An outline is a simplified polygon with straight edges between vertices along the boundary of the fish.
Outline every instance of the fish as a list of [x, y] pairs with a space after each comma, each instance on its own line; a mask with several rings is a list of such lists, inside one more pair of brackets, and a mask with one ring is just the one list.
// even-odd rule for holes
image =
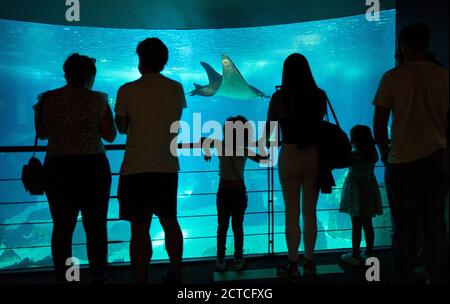
[[201, 85], [194, 82], [194, 90], [188, 93], [191, 97], [196, 95], [205, 97], [218, 96], [226, 97], [239, 100], [252, 100], [260, 98], [268, 98], [270, 97], [263, 92], [252, 85], [249, 85], [231, 59], [231, 58], [223, 54], [222, 57], [222, 69], [223, 71], [222, 75], [215, 71], [208, 63], [204, 62], [200, 63], [207, 74], [209, 83], [206, 85]]

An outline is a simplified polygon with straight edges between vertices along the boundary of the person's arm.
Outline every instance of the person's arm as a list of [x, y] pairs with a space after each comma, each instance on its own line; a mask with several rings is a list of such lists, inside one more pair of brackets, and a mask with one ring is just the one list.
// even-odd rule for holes
[[265, 140], [265, 146], [268, 147], [270, 142], [271, 135], [272, 135], [274, 131], [278, 133], [278, 129], [270, 122], [277, 122], [277, 124], [279, 119], [278, 114], [278, 98], [279, 98], [277, 93], [274, 93], [270, 101], [267, 115], [266, 126], [267, 127], [265, 127], [262, 139]]
[[44, 94], [43, 94], [38, 97], [38, 102], [33, 108], [35, 112], [34, 113], [34, 121], [36, 133], [37, 137], [42, 140], [48, 139], [48, 130], [45, 122], [43, 110], [42, 105], [44, 101]]
[[123, 135], [126, 134], [127, 134], [129, 122], [129, 120], [127, 116], [121, 116], [116, 114], [115, 121], [115, 123], [117, 127], [118, 132]]
[[380, 106], [376, 106], [374, 116], [374, 124], [373, 124], [375, 140], [379, 148], [382, 162], [386, 163], [387, 161], [389, 150], [388, 126], [388, 124], [391, 110]]
[[223, 142], [222, 141], [209, 138], [206, 137], [205, 139], [204, 136], [201, 140], [201, 145], [205, 155], [204, 158], [206, 161], [210, 161], [212, 157], [211, 148], [212, 147], [218, 147], [218, 146], [223, 144]]
[[215, 145], [216, 142], [217, 141], [206, 137], [202, 137], [198, 142], [194, 143], [179, 143], [178, 146], [179, 149], [190, 149], [201, 148], [205, 154], [204, 158], [206, 161], [210, 161], [212, 157], [211, 148], [211, 147]]
[[183, 109], [187, 108], [187, 104], [185, 94], [184, 89], [182, 85], [183, 84], [179, 84], [179, 92], [182, 105], [182, 106]]
[[115, 114], [116, 112], [115, 121], [118, 132], [121, 134], [127, 134], [129, 123], [129, 119], [126, 108], [124, 95], [123, 88], [124, 87], [121, 87], [118, 92], [117, 97], [115, 108]]
[[246, 150], [246, 154], [250, 160], [251, 160], [258, 163], [265, 160], [269, 160], [270, 158], [270, 154], [267, 154], [264, 156], [257, 153], [255, 155], [251, 155], [254, 153], [250, 153], [250, 152], [247, 148]]
[[198, 142], [192, 143], [179, 143], [178, 146], [179, 149], [189, 149], [202, 148], [203, 143], [206, 138], [204, 137], [202, 137]]
[[381, 156], [381, 160], [386, 164], [388, 158], [389, 150], [388, 126], [390, 114], [394, 103], [394, 97], [392, 85], [392, 81], [390, 78], [390, 74], [386, 73], [381, 80], [373, 103], [375, 107], [373, 122], [374, 137], [380, 151]]
[[108, 142], [111, 143], [116, 139], [117, 133], [111, 108], [108, 103], [107, 101], [107, 97], [105, 96], [106, 99], [102, 101], [105, 103], [104, 108], [104, 112], [101, 118], [99, 126], [99, 129], [101, 137]]

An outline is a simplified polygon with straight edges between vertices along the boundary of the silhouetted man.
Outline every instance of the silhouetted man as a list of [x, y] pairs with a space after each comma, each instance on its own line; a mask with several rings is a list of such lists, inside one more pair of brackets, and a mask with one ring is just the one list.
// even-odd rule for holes
[[177, 135], [170, 132], [172, 123], [181, 119], [182, 110], [186, 105], [183, 88], [181, 84], [160, 74], [168, 60], [168, 50], [162, 41], [156, 38], [150, 38], [141, 42], [136, 49], [139, 57], [139, 71], [143, 76], [137, 80], [123, 85], [118, 92], [116, 108], [116, 122], [119, 132], [127, 135], [125, 154], [121, 169], [118, 190], [118, 195], [120, 206], [120, 218], [131, 222], [131, 231], [130, 254], [134, 283], [146, 283], [148, 279], [148, 270], [152, 252], [152, 247], [149, 231], [153, 214], [157, 215], [165, 233], [165, 243], [172, 267], [165, 278], [170, 281], [181, 282], [181, 264], [183, 245], [183, 237], [177, 218], [177, 197], [179, 162], [176, 156], [171, 153], [170, 146], [172, 139]]
[[[446, 195], [448, 188], [448, 158], [446, 132], [448, 126], [446, 117], [449, 105], [448, 71], [427, 60], [427, 53], [430, 37], [428, 27], [423, 24], [414, 24], [405, 28], [399, 36], [397, 58], [402, 58], [402, 64], [384, 74], [374, 101], [375, 108], [374, 125], [374, 132], [383, 160], [386, 164], [385, 181], [390, 206], [393, 225], [392, 245], [393, 249], [393, 283], [413, 283], [419, 228], [422, 230], [427, 268], [431, 284], [448, 281], [448, 245], [445, 238], [444, 212]], [[391, 143], [389, 147], [387, 129], [389, 118], [392, 112]]]

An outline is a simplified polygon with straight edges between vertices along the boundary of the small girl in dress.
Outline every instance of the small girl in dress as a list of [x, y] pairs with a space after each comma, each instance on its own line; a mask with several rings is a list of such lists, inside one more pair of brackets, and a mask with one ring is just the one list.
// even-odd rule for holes
[[[340, 211], [350, 215], [352, 222], [352, 252], [346, 253], [341, 256], [342, 260], [352, 265], [361, 265], [361, 257], [365, 259], [371, 256], [374, 244], [374, 229], [372, 223], [372, 217], [383, 214], [380, 191], [374, 172], [375, 163], [379, 160], [373, 136], [369, 127], [361, 125], [357, 125], [351, 129], [350, 134], [353, 147], [352, 154], [352, 158], [353, 162], [350, 168], [343, 187], [340, 206]], [[362, 230], [364, 230], [366, 243], [366, 251], [360, 256], [360, 245], [362, 237]]]

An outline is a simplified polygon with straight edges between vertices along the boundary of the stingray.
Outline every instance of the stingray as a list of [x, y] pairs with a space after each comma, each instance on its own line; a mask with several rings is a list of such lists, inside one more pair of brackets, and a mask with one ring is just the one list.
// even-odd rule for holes
[[269, 96], [253, 86], [248, 84], [242, 75], [229, 57], [225, 55], [222, 55], [222, 63], [223, 75], [221, 75], [205, 62], [200, 63], [206, 72], [208, 77], [209, 83], [208, 85], [201, 85], [194, 83], [194, 91], [189, 92], [190, 96], [198, 95], [206, 97], [217, 96], [229, 97], [230, 98], [242, 100], [250, 100], [260, 98], [268, 98]]

